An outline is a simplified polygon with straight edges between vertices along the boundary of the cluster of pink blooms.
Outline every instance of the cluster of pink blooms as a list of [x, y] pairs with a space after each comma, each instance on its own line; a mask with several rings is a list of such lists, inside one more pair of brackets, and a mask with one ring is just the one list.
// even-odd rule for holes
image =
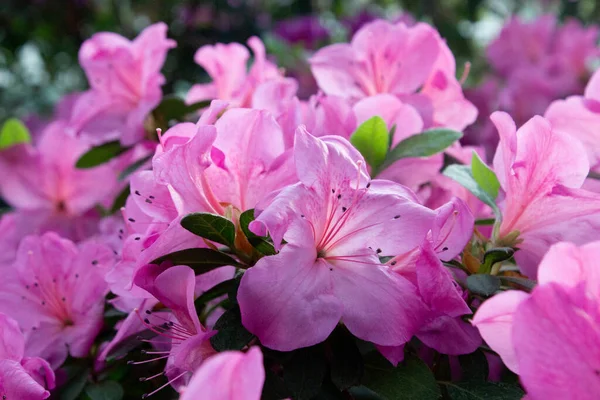
[[[32, 134], [31, 141], [0, 149], [0, 195], [13, 209], [0, 218], [0, 399], [45, 399], [61, 382], [61, 366], [70, 358], [87, 358], [101, 372], [124, 339], [140, 334], [154, 358], [128, 354], [134, 364], [163, 360], [160, 388], [170, 385], [185, 399], [260, 400], [266, 373], [263, 351], [287, 352], [323, 343], [341, 323], [355, 337], [370, 343], [393, 365], [403, 362], [406, 348], [418, 342], [422, 354], [434, 352], [452, 357], [472, 353], [483, 346], [499, 355], [507, 368], [518, 374], [528, 399], [594, 399], [600, 392], [600, 278], [595, 257], [600, 257], [600, 196], [589, 171], [600, 173], [600, 71], [589, 80], [584, 95], [544, 102], [578, 90], [588, 54], [595, 53], [595, 32], [570, 23], [558, 30], [548, 17], [529, 26], [513, 20], [488, 52], [496, 70], [509, 83], [500, 100], [510, 98], [512, 115], [497, 111], [490, 116], [499, 143], [488, 172], [500, 184], [491, 202], [483, 203], [473, 190], [442, 173], [449, 163], [468, 165], [484, 149], [453, 143], [434, 155], [408, 156], [375, 167], [351, 143], [354, 132], [373, 117], [381, 117], [390, 133], [390, 148], [439, 129], [462, 131], [475, 122], [479, 111], [464, 95], [450, 48], [431, 25], [373, 21], [356, 32], [350, 43], [333, 44], [316, 51], [309, 61], [320, 91], [306, 101], [297, 98], [298, 84], [267, 58], [263, 44], [256, 36], [247, 41], [252, 53], [241, 43], [217, 44], [200, 48], [193, 59], [209, 74], [211, 82], [192, 86], [185, 100], [188, 105], [209, 100], [203, 109], [155, 136], [154, 111], [163, 98], [161, 68], [169, 50], [175, 47], [164, 24], [151, 25], [132, 41], [111, 33], [97, 33], [84, 43], [78, 55], [91, 89], [65, 97], [51, 122]], [[234, 302], [242, 324], [253, 338], [238, 350], [219, 351], [211, 339], [220, 334], [220, 317], [232, 312], [218, 298], [201, 311], [194, 301], [217, 286], [236, 279], [239, 284]], [[503, 285], [489, 300], [470, 293], [467, 276], [488, 274], [538, 282], [532, 290]], [[97, 145], [119, 142], [122, 149], [115, 158], [92, 168], [76, 168], [77, 159]], [[194, 268], [202, 259], [176, 263], [168, 255], [196, 248], [227, 260], [208, 272]], [[205, 215], [234, 227], [233, 234], [215, 228], [212, 236], [201, 237], [188, 225], [189, 216]], [[494, 263], [490, 271], [484, 271], [484, 253], [500, 247], [514, 249], [514, 258]], [[123, 316], [108, 342], [99, 340], [107, 309]], [[128, 184], [130, 193], [120, 211], [108, 213], [115, 198]], [[150, 160], [127, 178], [122, 171], [144, 157]], [[493, 228], [475, 222], [495, 219]], [[521, 50], [517, 59], [511, 55], [516, 43]], [[241, 218], [254, 209], [251, 222]]]
[[496, 133], [487, 116], [494, 110], [507, 111], [519, 126], [534, 116], [543, 114], [553, 100], [576, 94], [581, 94], [590, 76], [593, 63], [598, 61], [600, 54], [597, 44], [599, 31], [597, 26], [585, 27], [577, 20], [568, 20], [561, 26], [554, 15], [546, 15], [528, 23], [517, 17], [511, 18], [503, 28], [499, 35], [486, 49], [487, 60], [492, 70], [478, 87], [467, 91], [467, 96], [481, 111], [476, 125], [468, 129], [467, 138], [471, 141], [484, 144], [492, 155], [498, 141]]

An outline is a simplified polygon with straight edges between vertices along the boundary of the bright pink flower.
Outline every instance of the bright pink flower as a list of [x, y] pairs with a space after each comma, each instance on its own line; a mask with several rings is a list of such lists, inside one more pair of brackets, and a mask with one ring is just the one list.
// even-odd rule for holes
[[167, 365], [165, 372], [169, 379], [169, 384], [179, 387], [187, 382], [192, 374], [206, 358], [216, 353], [208, 341], [215, 331], [208, 331], [201, 325], [194, 305], [196, 281], [195, 273], [189, 266], [172, 266], [166, 262], [160, 265], [149, 264], [144, 266], [137, 271], [134, 278], [134, 283], [149, 292], [166, 307], [171, 311], [175, 320], [174, 322], [148, 310], [142, 315], [136, 310], [146, 326], [171, 342], [170, 351], [161, 352], [157, 359], [168, 358]]
[[194, 374], [188, 386], [184, 389], [180, 399], [185, 400], [260, 400], [265, 377], [265, 373], [262, 360], [262, 353], [258, 347], [252, 347], [246, 353], [230, 351], [217, 354], [205, 362]]
[[319, 86], [326, 94], [339, 96], [354, 102], [366, 97], [387, 93], [395, 96], [417, 107], [426, 126], [445, 126], [461, 130], [476, 119], [477, 111], [473, 105], [464, 99], [460, 85], [455, 77], [455, 60], [445, 43], [431, 26], [421, 23], [408, 27], [402, 23], [393, 24], [379, 19], [362, 27], [354, 36], [350, 44], [334, 44], [319, 50], [310, 60], [312, 70]]
[[[318, 140], [301, 128], [297, 132], [294, 153], [299, 183], [284, 188], [273, 198], [266, 200], [251, 227], [256, 234], [270, 233], [279, 254], [263, 258], [243, 275], [238, 295], [244, 326], [258, 337], [265, 346], [279, 350], [290, 350], [315, 344], [325, 340], [340, 320], [358, 337], [381, 345], [396, 346], [407, 342], [420, 324], [422, 305], [412, 284], [380, 263], [379, 257], [404, 253], [420, 244], [433, 224], [434, 213], [415, 202], [413, 194], [401, 185], [379, 180], [370, 181], [363, 158], [345, 139], [329, 136]], [[288, 242], [281, 248], [282, 238]], [[306, 334], [296, 335], [300, 329]]]
[[514, 123], [507, 114], [498, 112], [491, 116], [500, 134], [500, 143], [494, 159], [494, 169], [502, 186], [504, 200], [501, 205], [503, 210], [503, 217], [499, 232], [500, 240], [515, 231], [519, 233], [519, 237], [523, 242], [517, 245], [520, 250], [516, 252], [515, 258], [519, 266], [526, 275], [535, 278], [539, 261], [551, 245], [560, 241], [570, 241], [577, 244], [583, 244], [593, 239], [600, 227], [600, 195], [580, 189], [589, 171], [589, 163], [584, 149], [580, 142], [553, 129], [548, 121], [540, 117], [534, 117], [517, 131]]
[[16, 321], [4, 314], [0, 313], [0, 398], [7, 399], [32, 400], [47, 399], [51, 393], [46, 389], [53, 389], [55, 385], [55, 376], [53, 370], [45, 360], [35, 357], [24, 357], [25, 347], [25, 339]]
[[133, 42], [117, 34], [107, 32], [97, 33], [84, 42], [79, 52], [79, 61], [87, 76], [91, 89], [81, 95], [74, 107], [70, 123], [78, 133], [86, 136], [94, 142], [105, 142], [111, 140], [119, 140], [125, 145], [132, 145], [144, 137], [144, 121], [148, 114], [159, 104], [162, 97], [161, 85], [166, 81], [160, 72], [168, 50], [176, 46], [174, 41], [166, 38], [167, 25], [163, 23], [158, 23], [147, 27]]
[[600, 130], [600, 69], [591, 78], [585, 90], [584, 96], [573, 96], [569, 97], [564, 100], [558, 100], [552, 103], [546, 111], [545, 118], [549, 120], [555, 130], [561, 133], [570, 135], [578, 139], [584, 144], [592, 170], [598, 170], [600, 167], [600, 136], [598, 133]]
[[55, 368], [61, 365], [69, 353], [76, 358], [86, 356], [103, 323], [104, 298], [108, 291], [103, 278], [102, 270], [113, 261], [113, 253], [108, 247], [92, 243], [83, 244], [78, 248], [71, 242], [53, 233], [47, 233], [39, 237], [29, 236], [21, 241], [16, 260], [12, 266], [3, 269], [3, 289], [0, 293], [0, 311], [16, 319], [25, 332], [27, 355], [44, 357]]
[[600, 275], [595, 267], [600, 253], [600, 242], [594, 242], [580, 247], [567, 243], [559, 243], [550, 248], [540, 264], [539, 273], [539, 284], [530, 295], [524, 293], [511, 291], [500, 294], [486, 301], [476, 313], [473, 322], [489, 345], [498, 353], [509, 368], [519, 374], [522, 383], [532, 400], [552, 398], [561, 399], [593, 399], [600, 390], [598, 371], [600, 367], [600, 334], [597, 329], [600, 324], [599, 302], [600, 298]]
[[190, 103], [213, 99], [228, 100], [233, 107], [249, 107], [253, 92], [261, 83], [274, 79], [280, 78], [281, 74], [278, 70], [277, 66], [267, 60], [264, 45], [258, 37], [253, 37], [248, 40], [248, 46], [254, 51], [254, 63], [248, 72], [247, 63], [250, 55], [246, 47], [238, 43], [206, 45], [198, 49], [194, 57], [195, 62], [204, 68], [213, 81], [207, 84], [195, 84], [187, 94], [186, 101]]
[[0, 152], [0, 173], [3, 177], [0, 181], [0, 194], [9, 204], [17, 210], [17, 215], [22, 213], [27, 222], [22, 224], [24, 228], [24, 234], [39, 233], [52, 230], [74, 240], [84, 239], [97, 230], [98, 215], [93, 208], [97, 204], [113, 199], [119, 189], [117, 179], [118, 171], [112, 163], [89, 169], [78, 169], [74, 166], [77, 159], [89, 149], [89, 145], [69, 135], [67, 125], [61, 120], [50, 124], [41, 135], [35, 146], [27, 144], [13, 146]]

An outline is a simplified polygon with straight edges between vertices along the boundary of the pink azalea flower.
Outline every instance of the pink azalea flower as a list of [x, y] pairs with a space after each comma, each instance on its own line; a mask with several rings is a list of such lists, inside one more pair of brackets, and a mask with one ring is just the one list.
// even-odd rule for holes
[[590, 164], [591, 169], [595, 171], [600, 170], [600, 146], [598, 133], [600, 128], [600, 69], [592, 77], [588, 83], [583, 96], [573, 96], [569, 97], [564, 100], [558, 100], [552, 103], [546, 111], [545, 116], [556, 131], [570, 135], [578, 139], [584, 144]]
[[74, 166], [77, 159], [89, 149], [89, 145], [67, 134], [69, 127], [62, 121], [57, 121], [50, 124], [41, 135], [35, 146], [28, 144], [12, 146], [0, 152], [0, 174], [4, 177], [0, 181], [0, 193], [7, 203], [16, 209], [15, 218], [20, 221], [19, 225], [23, 235], [48, 231], [55, 231], [73, 240], [81, 240], [96, 232], [99, 217], [93, 208], [97, 204], [112, 200], [118, 191], [117, 170], [113, 164], [108, 164], [89, 169], [78, 169]]
[[[165, 372], [170, 381], [162, 387], [172, 383], [177, 388], [187, 382], [193, 373], [207, 357], [211, 356], [215, 351], [210, 344], [209, 339], [216, 332], [207, 330], [201, 325], [194, 305], [196, 278], [192, 269], [186, 266], [172, 266], [166, 262], [160, 265], [149, 264], [144, 266], [137, 271], [134, 278], [134, 284], [146, 290], [171, 311], [176, 321], [172, 321], [147, 310], [143, 316], [136, 310], [145, 326], [171, 342], [170, 350], [158, 353], [156, 360], [168, 358]], [[138, 363], [144, 363], [149, 361], [145, 360]]]
[[597, 328], [600, 323], [599, 303], [600, 299], [600, 277], [595, 266], [600, 253], [600, 242], [593, 242], [580, 247], [570, 243], [559, 243], [550, 248], [539, 266], [539, 284], [531, 294], [514, 291], [509, 291], [495, 296], [483, 303], [472, 320], [490, 347], [498, 353], [508, 368], [519, 374], [521, 381], [527, 392], [528, 399], [595, 399], [600, 389], [598, 371], [600, 367], [600, 335]]
[[366, 97], [387, 93], [396, 96], [402, 100], [414, 105], [419, 111], [426, 127], [437, 126], [445, 126], [461, 130], [475, 120], [477, 111], [471, 103], [464, 99], [460, 85], [455, 77], [455, 60], [450, 51], [435, 29], [428, 25], [421, 23], [408, 27], [403, 23], [392, 24], [381, 19], [363, 26], [354, 36], [350, 44], [334, 44], [319, 50], [310, 60], [312, 70], [319, 86], [327, 95], [340, 96], [354, 103]]
[[107, 293], [107, 288], [103, 278], [102, 270], [113, 261], [113, 253], [107, 246], [91, 243], [82, 244], [79, 248], [69, 241], [51, 232], [40, 236], [29, 236], [21, 241], [16, 260], [12, 266], [3, 269], [3, 289], [0, 293], [0, 311], [16, 319], [25, 332], [27, 355], [44, 357], [55, 368], [61, 365], [69, 354], [76, 358], [86, 356], [103, 323], [104, 298]]
[[25, 339], [16, 321], [4, 314], [0, 313], [0, 398], [7, 399], [32, 400], [47, 399], [51, 393], [46, 389], [53, 389], [55, 385], [55, 375], [49, 364], [43, 359], [36, 357], [24, 357], [25, 347]]
[[84, 42], [79, 52], [79, 61], [87, 76], [91, 89], [81, 95], [74, 106], [70, 123], [78, 134], [84, 135], [96, 143], [119, 139], [125, 146], [134, 144], [144, 137], [144, 121], [148, 114], [159, 104], [162, 97], [161, 85], [166, 81], [160, 72], [169, 49], [176, 46], [174, 41], [166, 38], [167, 25], [163, 23], [158, 23], [148, 27], [132, 42], [117, 34], [107, 32], [97, 33]]
[[238, 43], [207, 45], [199, 48], [194, 57], [195, 62], [204, 68], [212, 79], [211, 83], [194, 85], [187, 94], [186, 101], [192, 103], [207, 100], [216, 99], [229, 101], [232, 107], [249, 107], [253, 93], [260, 84], [267, 81], [280, 78], [281, 74], [278, 70], [277, 66], [267, 60], [264, 45], [258, 37], [251, 37], [248, 41], [248, 46], [254, 51], [254, 63], [248, 72], [247, 67], [247, 62], [250, 56], [249, 52], [246, 47]]
[[262, 353], [258, 347], [252, 347], [246, 353], [230, 351], [217, 354], [205, 362], [194, 374], [189, 384], [184, 390], [180, 400], [260, 400], [265, 377], [265, 373], [262, 361]]
[[[417, 246], [423, 241], [433, 222], [434, 214], [414, 201], [414, 195], [401, 185], [379, 180], [370, 181], [363, 158], [345, 139], [329, 136], [318, 140], [301, 128], [297, 132], [294, 153], [297, 174], [300, 182], [285, 188], [259, 206], [258, 218], [250, 225], [256, 234], [270, 233], [276, 248], [282, 250], [276, 255], [263, 258], [243, 275], [238, 296], [244, 326], [258, 337], [266, 347], [284, 351], [312, 345], [324, 341], [341, 320], [355, 336], [384, 346], [398, 346], [409, 340], [421, 323], [423, 304], [418, 298], [415, 286], [380, 263], [379, 257], [404, 253]], [[282, 238], [288, 242], [281, 248]]]
[[541, 117], [534, 117], [518, 130], [509, 115], [498, 112], [491, 115], [500, 135], [500, 143], [494, 159], [494, 168], [504, 192], [503, 217], [499, 232], [499, 240], [516, 231], [522, 241], [518, 246], [520, 250], [515, 253], [517, 263], [525, 275], [535, 278], [538, 264], [541, 258], [551, 245], [560, 241], [570, 241], [577, 244], [583, 244], [592, 240], [600, 227], [600, 197], [595, 193], [580, 189], [589, 171], [589, 163], [584, 149], [580, 142], [554, 130], [548, 121]]

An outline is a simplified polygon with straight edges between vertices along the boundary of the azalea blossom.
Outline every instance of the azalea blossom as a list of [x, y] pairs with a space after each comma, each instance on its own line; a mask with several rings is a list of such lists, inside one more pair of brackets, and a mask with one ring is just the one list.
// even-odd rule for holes
[[13, 319], [4, 314], [0, 313], [0, 398], [7, 399], [34, 400], [47, 399], [50, 395], [49, 390], [54, 389], [55, 383], [55, 375], [49, 364], [43, 359], [36, 357], [24, 357], [25, 347], [25, 340], [17, 322]]
[[[296, 135], [294, 155], [299, 183], [287, 187], [258, 207], [258, 216], [249, 227], [257, 234], [263, 235], [269, 232], [279, 253], [262, 259], [244, 274], [238, 292], [243, 325], [258, 337], [266, 347], [284, 351], [312, 345], [324, 340], [341, 320], [353, 334], [362, 339], [386, 346], [398, 346], [409, 340], [421, 323], [423, 306], [417, 295], [415, 286], [380, 263], [379, 257], [404, 253], [420, 244], [431, 227], [434, 217], [433, 212], [418, 204], [409, 190], [392, 182], [377, 180], [370, 181], [362, 156], [343, 138], [327, 136], [318, 140], [300, 127]], [[282, 246], [282, 238], [288, 242]]]
[[246, 47], [238, 43], [207, 45], [198, 49], [194, 56], [195, 62], [204, 68], [212, 79], [211, 83], [194, 85], [187, 94], [186, 102], [193, 103], [205, 100], [219, 99], [228, 101], [233, 107], [249, 107], [253, 92], [262, 83], [274, 79], [280, 78], [281, 74], [276, 65], [267, 60], [264, 45], [258, 37], [251, 37], [248, 41], [248, 46], [254, 51], [254, 63], [248, 72], [247, 67], [247, 62], [250, 56], [249, 52]]
[[477, 111], [471, 103], [464, 99], [460, 85], [455, 76], [455, 60], [450, 50], [434, 28], [424, 23], [419, 23], [409, 27], [401, 22], [394, 24], [379, 20], [363, 26], [354, 36], [350, 44], [336, 44], [325, 47], [317, 52], [310, 60], [311, 68], [321, 90], [328, 95], [339, 96], [354, 102], [369, 96], [386, 93], [396, 96], [401, 100], [415, 106], [419, 111], [427, 127], [436, 126], [444, 126], [462, 130], [476, 119]]
[[206, 361], [194, 374], [190, 382], [181, 395], [180, 400], [257, 400], [261, 399], [262, 388], [265, 378], [265, 373], [262, 361], [262, 353], [258, 347], [252, 347], [246, 353], [231, 351], [222, 352]]
[[103, 324], [104, 298], [108, 291], [101, 271], [113, 262], [113, 252], [106, 246], [94, 243], [85, 243], [78, 247], [70, 241], [51, 232], [40, 236], [29, 236], [21, 241], [15, 262], [10, 266], [2, 269], [3, 287], [0, 293], [0, 311], [17, 320], [24, 332], [26, 340], [25, 355], [45, 358], [54, 369], [61, 365], [69, 354], [75, 357], [85, 357]]
[[504, 192], [502, 206], [503, 213], [498, 240], [509, 245], [516, 245], [511, 235], [518, 235], [519, 243], [515, 258], [519, 267], [527, 276], [535, 278], [538, 264], [544, 254], [552, 244], [562, 241], [570, 241], [577, 244], [583, 244], [592, 240], [600, 227], [600, 196], [595, 193], [580, 189], [589, 172], [589, 165], [584, 148], [579, 141], [555, 130], [548, 121], [541, 117], [534, 117], [518, 130], [508, 114], [499, 112], [491, 115], [500, 135], [500, 143], [494, 159], [494, 168]]
[[599, 286], [596, 261], [600, 255], [600, 242], [593, 242], [579, 247], [571, 243], [559, 243], [551, 247], [540, 263], [538, 276], [539, 284], [531, 294], [512, 290], [497, 295], [483, 303], [475, 315], [473, 322], [491, 348], [499, 354], [508, 368], [518, 373], [530, 399], [594, 399], [600, 390], [598, 377], [600, 346], [600, 336], [597, 328], [600, 323], [599, 306]]
[[140, 141], [145, 136], [144, 122], [149, 113], [159, 104], [162, 97], [161, 87], [166, 81], [160, 72], [168, 50], [176, 46], [174, 41], [166, 38], [167, 25], [163, 23], [157, 23], [146, 28], [138, 37], [131, 41], [117, 34], [108, 32], [97, 33], [84, 42], [79, 52], [79, 61], [86, 74], [91, 88], [80, 96], [75, 103], [70, 123], [77, 134], [85, 136], [95, 144], [113, 140], [120, 140], [123, 145], [131, 145]]
[[[169, 377], [169, 382], [162, 387], [172, 383], [177, 388], [189, 380], [191, 375], [207, 357], [215, 353], [208, 339], [216, 332], [207, 329], [201, 325], [194, 305], [196, 278], [192, 269], [186, 266], [172, 266], [166, 262], [160, 265], [150, 264], [144, 266], [137, 271], [133, 281], [136, 285], [146, 290], [164, 305], [169, 308], [175, 319], [174, 321], [147, 310], [143, 316], [136, 311], [145, 326], [170, 342], [170, 349], [166, 351], [150, 352], [149, 354], [157, 354], [156, 360], [168, 358], [165, 374]], [[144, 363], [149, 361], [145, 360], [138, 363]]]

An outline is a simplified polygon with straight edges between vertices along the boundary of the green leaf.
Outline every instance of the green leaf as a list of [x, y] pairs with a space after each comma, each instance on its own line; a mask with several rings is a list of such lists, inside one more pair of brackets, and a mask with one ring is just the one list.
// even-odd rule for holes
[[182, 227], [196, 235], [212, 241], [218, 243], [234, 248], [235, 232], [235, 226], [230, 220], [218, 215], [206, 213], [192, 213], [184, 217], [181, 221]]
[[125, 179], [140, 168], [150, 160], [152, 159], [153, 155], [153, 154], [146, 156], [136, 161], [128, 166], [119, 174], [118, 178], [119, 180], [123, 180]]
[[89, 369], [79, 365], [68, 365], [61, 368], [67, 372], [67, 382], [60, 387], [56, 393], [53, 393], [53, 398], [57, 398], [61, 400], [75, 400], [80, 398], [80, 396], [84, 389], [89, 375]]
[[244, 212], [240, 216], [240, 226], [249, 243], [260, 253], [264, 255], [272, 255], [276, 254], [276, 252], [273, 245], [266, 240], [265, 238], [258, 236], [249, 230], [249, 224], [255, 219], [254, 214], [254, 209], [251, 209]]
[[488, 297], [494, 294], [500, 289], [501, 283], [500, 279], [496, 276], [484, 274], [476, 274], [468, 276], [466, 281], [468, 289], [473, 293]]
[[202, 309], [208, 302], [213, 300], [224, 295], [228, 294], [232, 287], [232, 286], [236, 284], [236, 279], [230, 279], [219, 283], [203, 293], [196, 299], [194, 303], [197, 310]]
[[151, 262], [153, 264], [159, 264], [165, 261], [169, 261], [173, 263], [173, 265], [186, 265], [193, 269], [196, 275], [202, 274], [223, 266], [231, 265], [232, 266], [238, 266], [239, 264], [235, 259], [224, 253], [208, 248], [191, 248], [174, 252], [163, 256]]
[[364, 365], [362, 356], [357, 346], [353, 336], [342, 326], [338, 326], [330, 336], [328, 340], [331, 352], [330, 369], [331, 380], [338, 389], [344, 390], [350, 387], [359, 385], [364, 372]]
[[482, 350], [478, 349], [474, 353], [459, 356], [459, 361], [462, 368], [463, 375], [463, 380], [479, 380], [484, 381], [488, 379], [489, 371], [489, 365], [486, 356]]
[[107, 162], [128, 150], [128, 148], [122, 147], [119, 141], [112, 141], [92, 148], [81, 156], [76, 162], [75, 167], [81, 169], [92, 168]]
[[15, 118], [10, 118], [4, 123], [0, 132], [0, 150], [17, 144], [24, 143], [31, 143], [31, 136], [29, 131], [27, 127], [19, 120]]
[[504, 261], [510, 259], [514, 255], [515, 249], [508, 247], [500, 247], [491, 249], [485, 252], [483, 262], [478, 272], [478, 273], [489, 274], [492, 268], [495, 263]]
[[217, 333], [210, 338], [210, 342], [214, 349], [218, 351], [233, 350], [240, 350], [248, 344], [254, 336], [252, 333], [248, 332], [242, 324], [240, 311], [238, 307], [226, 311], [217, 321], [213, 328]]
[[501, 213], [494, 200], [487, 192], [480, 187], [473, 177], [470, 166], [454, 164], [447, 167], [443, 172], [444, 175], [458, 182], [483, 202], [491, 207], [497, 218], [501, 216]]
[[502, 280], [501, 281], [510, 283], [515, 284], [529, 291], [533, 290], [537, 284], [537, 282], [533, 280], [528, 279], [519, 277], [507, 276], [500, 276], [498, 277]]
[[85, 393], [89, 396], [91, 400], [122, 400], [124, 393], [123, 387], [117, 382], [113, 381], [106, 381], [103, 382], [92, 384], [85, 387]]
[[500, 184], [496, 175], [480, 158], [476, 152], [473, 152], [471, 163], [471, 169], [472, 175], [477, 184], [494, 200], [497, 198], [500, 186]]
[[349, 394], [351, 395], [354, 400], [382, 400], [382, 398], [376, 393], [364, 386], [351, 387], [353, 388], [348, 389]]
[[282, 379], [269, 369], [265, 369], [265, 380], [262, 391], [261, 400], [278, 400], [290, 398], [289, 391], [286, 386]]
[[109, 214], [113, 214], [118, 211], [123, 207], [125, 206], [127, 198], [129, 197], [130, 193], [130, 186], [128, 185], [124, 187], [115, 199], [110, 209]]
[[166, 128], [169, 121], [175, 120], [179, 122], [183, 121], [186, 116], [187, 115], [206, 107], [210, 105], [211, 100], [203, 101], [187, 105], [183, 99], [174, 95], [170, 95], [164, 97], [160, 104], [153, 110], [153, 115], [160, 121], [157, 121], [162, 128]]
[[439, 153], [447, 148], [463, 136], [461, 132], [448, 129], [432, 129], [409, 137], [397, 144], [387, 155], [385, 160], [378, 170], [383, 170], [388, 167], [396, 161], [403, 158], [426, 157]]
[[490, 382], [486, 381], [467, 381], [458, 383], [444, 382], [440, 383], [445, 385], [449, 395], [452, 400], [520, 400], [524, 395], [524, 391], [516, 384]]
[[363, 380], [363, 385], [375, 392], [384, 400], [411, 400], [415, 399], [424, 400], [436, 400], [441, 396], [441, 392], [432, 372], [424, 362], [415, 357], [407, 357], [398, 367], [394, 368], [388, 363], [383, 361], [380, 355], [374, 353], [365, 358], [365, 374]]
[[362, 123], [350, 137], [350, 142], [363, 156], [372, 169], [377, 169], [385, 159], [388, 150], [389, 138], [388, 130], [385, 122], [380, 116], [375, 116]]
[[310, 400], [320, 392], [322, 385], [327, 373], [327, 364], [321, 346], [318, 345], [310, 347], [296, 350], [290, 360], [283, 365], [283, 381], [291, 393], [291, 397], [295, 400]]

